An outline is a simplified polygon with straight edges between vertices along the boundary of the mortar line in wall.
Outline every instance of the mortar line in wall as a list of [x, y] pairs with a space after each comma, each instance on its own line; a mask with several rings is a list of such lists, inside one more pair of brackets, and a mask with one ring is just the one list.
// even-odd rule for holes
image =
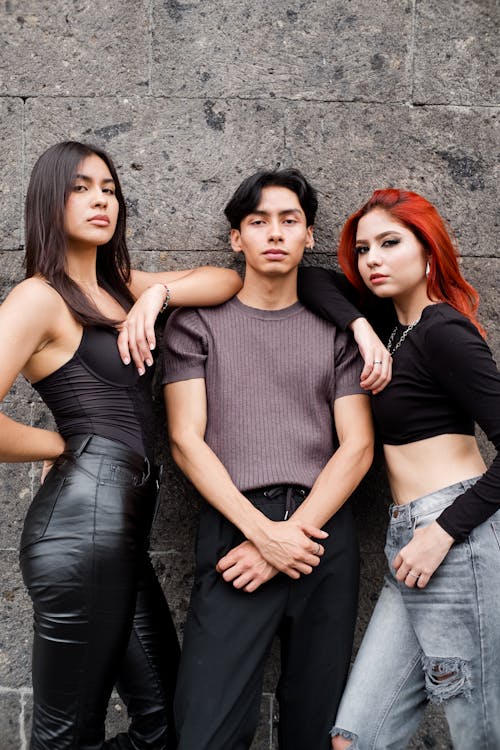
[[20, 746], [20, 750], [27, 750], [28, 747], [26, 734], [25, 729], [25, 719], [26, 697], [31, 691], [22, 690], [20, 698], [21, 702], [21, 708], [19, 718], [19, 733], [21, 745]]
[[225, 101], [229, 103], [233, 101], [275, 103], [284, 102], [288, 103], [327, 104], [354, 104], [404, 106], [417, 109], [424, 108], [452, 107], [456, 109], [482, 109], [486, 110], [491, 109], [495, 110], [500, 108], [500, 102], [488, 104], [482, 103], [471, 103], [465, 104], [453, 102], [409, 102], [405, 100], [352, 99], [318, 98], [261, 97], [226, 96], [222, 97], [208, 94], [201, 96], [184, 96], [161, 94], [146, 97], [133, 94], [119, 93], [96, 97], [93, 93], [93, 95], [66, 95], [62, 94], [37, 96], [38, 95], [0, 94], [0, 98], [9, 99], [17, 98], [30, 99], [52, 99], [56, 101], [68, 99], [73, 101], [98, 99], [102, 101], [125, 98], [139, 100], [146, 98], [169, 101], [198, 101], [203, 102], [209, 99], [215, 102]]
[[410, 102], [414, 104], [415, 78], [415, 59], [416, 41], [415, 37], [416, 33], [416, 26], [417, 4], [418, 0], [412, 0], [412, 9], [411, 32], [409, 55], [410, 59], [410, 78], [411, 82], [410, 93]]
[[149, 25], [148, 30], [149, 45], [148, 54], [148, 95], [152, 97], [152, 80], [153, 58], [153, 29], [154, 25], [153, 8], [153, 0], [149, 0], [149, 16], [148, 21]]
[[23, 99], [22, 111], [21, 134], [21, 194], [22, 198], [19, 209], [20, 210], [19, 219], [19, 235], [20, 244], [24, 243], [24, 229], [23, 208], [23, 204], [25, 193], [25, 180], [26, 158], [26, 144], [25, 121], [26, 117], [25, 113], [26, 109], [26, 99]]
[[[187, 254], [197, 254], [218, 255], [222, 253], [228, 253], [228, 257], [231, 257], [228, 247], [222, 247], [218, 249], [205, 249], [201, 248], [185, 249], [185, 247], [175, 248], [171, 248], [167, 250], [159, 248], [135, 248], [131, 247], [129, 252], [136, 253], [161, 253], [174, 254], [178, 253]], [[494, 260], [500, 260], [500, 256], [496, 255], [469, 255], [462, 252], [461, 259]], [[24, 248], [22, 246], [21, 250], [17, 248], [0, 249], [0, 254], [4, 252], [22, 252]], [[316, 255], [326, 256], [330, 254], [327, 250], [323, 252], [315, 250]]]

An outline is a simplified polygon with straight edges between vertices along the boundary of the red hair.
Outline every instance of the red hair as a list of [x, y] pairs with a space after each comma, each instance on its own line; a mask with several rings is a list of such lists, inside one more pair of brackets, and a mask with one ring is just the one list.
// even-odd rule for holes
[[430, 268], [427, 278], [427, 293], [430, 299], [445, 302], [467, 317], [476, 327], [483, 337], [485, 333], [476, 317], [480, 294], [462, 276], [458, 262], [459, 254], [451, 239], [444, 221], [434, 206], [428, 201], [417, 193], [391, 188], [375, 191], [367, 202], [356, 212], [349, 217], [342, 230], [339, 243], [338, 254], [339, 263], [347, 278], [365, 300], [369, 293], [359, 273], [355, 248], [357, 228], [360, 218], [377, 208], [385, 211], [412, 231], [423, 246], [428, 255]]

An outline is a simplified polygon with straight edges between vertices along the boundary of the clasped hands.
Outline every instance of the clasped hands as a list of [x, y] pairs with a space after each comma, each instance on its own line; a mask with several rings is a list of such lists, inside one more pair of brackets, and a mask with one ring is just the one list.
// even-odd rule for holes
[[216, 569], [229, 584], [250, 594], [281, 571], [293, 579], [297, 579], [302, 575], [309, 575], [319, 564], [325, 548], [318, 540], [328, 538], [328, 533], [312, 525], [295, 521], [293, 517], [286, 521], [268, 521], [262, 534], [253, 541], [246, 540], [234, 548], [218, 561]]

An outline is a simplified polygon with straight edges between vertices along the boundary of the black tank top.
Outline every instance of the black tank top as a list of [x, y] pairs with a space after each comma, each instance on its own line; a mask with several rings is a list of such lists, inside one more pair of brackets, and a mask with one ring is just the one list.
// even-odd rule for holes
[[114, 329], [89, 326], [84, 328], [79, 347], [70, 360], [48, 376], [36, 382], [33, 386], [53, 414], [58, 430], [65, 439], [73, 435], [91, 433], [123, 443], [141, 455], [151, 458], [153, 453], [154, 419], [151, 391], [153, 367], [148, 368], [145, 375], [139, 376], [134, 364], [124, 365], [117, 350], [117, 333]]

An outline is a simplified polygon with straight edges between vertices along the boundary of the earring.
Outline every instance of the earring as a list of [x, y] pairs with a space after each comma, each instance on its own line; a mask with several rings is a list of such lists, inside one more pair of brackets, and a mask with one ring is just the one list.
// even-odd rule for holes
[[425, 273], [426, 277], [428, 277], [430, 272], [430, 264], [428, 260], [426, 264]]

